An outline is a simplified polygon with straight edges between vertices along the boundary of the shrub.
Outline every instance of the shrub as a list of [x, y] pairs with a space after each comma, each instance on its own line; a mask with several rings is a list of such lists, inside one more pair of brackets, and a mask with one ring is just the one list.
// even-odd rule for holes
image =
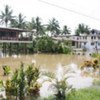
[[11, 72], [11, 70], [9, 66], [5, 65], [2, 66], [4, 73], [4, 75], [9, 75]]

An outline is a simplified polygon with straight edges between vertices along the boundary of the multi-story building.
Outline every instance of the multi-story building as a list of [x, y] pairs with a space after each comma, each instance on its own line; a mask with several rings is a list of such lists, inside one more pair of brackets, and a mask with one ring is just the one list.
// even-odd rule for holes
[[[17, 50], [15, 51], [19, 51], [17, 52], [21, 51], [26, 53], [27, 51], [27, 44], [33, 43], [32, 42], [32, 38], [28, 36], [27, 35], [29, 33], [33, 31], [23, 30], [25, 29], [12, 28], [8, 28], [0, 27], [0, 55], [2, 51], [4, 55], [5, 54], [7, 53], [5, 52], [9, 52], [10, 55], [13, 51], [12, 52], [13, 45], [17, 47]], [[23, 44], [24, 45], [24, 49], [23, 47], [20, 51], [19, 48], [20, 44]], [[23, 36], [24, 32], [26, 35], [25, 36]]]
[[80, 36], [75, 35], [71, 35], [61, 36], [54, 37], [54, 39], [61, 40], [70, 40], [72, 43], [72, 47], [75, 53], [79, 54], [82, 53], [86, 53], [90, 54], [94, 52], [100, 53], [100, 31], [96, 30], [93, 29], [93, 31], [92, 29], [89, 35], [85, 34], [81, 34]]

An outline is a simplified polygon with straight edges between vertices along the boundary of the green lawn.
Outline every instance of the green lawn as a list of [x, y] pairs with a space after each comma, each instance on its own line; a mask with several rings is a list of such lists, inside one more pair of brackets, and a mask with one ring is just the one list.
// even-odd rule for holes
[[66, 100], [100, 100], [100, 87], [96, 88], [94, 88], [82, 89], [75, 92], [75, 94], [69, 94]]

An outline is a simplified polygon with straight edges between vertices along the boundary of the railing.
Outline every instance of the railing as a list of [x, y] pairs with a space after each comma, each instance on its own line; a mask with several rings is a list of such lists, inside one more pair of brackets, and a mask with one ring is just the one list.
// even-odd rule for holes
[[14, 40], [19, 41], [29, 41], [33, 40], [29, 37], [20, 37], [22, 38], [14, 37], [0, 37], [0, 40], [11, 40], [11, 41], [13, 40], [16, 41]]

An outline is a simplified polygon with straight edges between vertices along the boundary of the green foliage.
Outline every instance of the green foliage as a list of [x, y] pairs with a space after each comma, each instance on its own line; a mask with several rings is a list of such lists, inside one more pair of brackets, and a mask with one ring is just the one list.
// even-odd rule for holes
[[78, 27], [75, 32], [77, 36], [78, 35], [82, 34], [86, 33], [84, 34], [89, 34], [90, 33], [90, 29], [87, 25], [81, 24], [79, 24]]
[[56, 44], [58, 44], [58, 50], [57, 48], [58, 53], [61, 53], [68, 54], [72, 52], [71, 43], [70, 41], [61, 41], [63, 42], [60, 41]]
[[17, 28], [25, 29], [26, 26], [25, 17], [20, 13], [16, 19], [11, 20], [11, 27], [15, 27], [14, 28], [16, 27]]
[[92, 55], [92, 57], [100, 59], [100, 54], [98, 53], [92, 53], [91, 57]]
[[29, 87], [33, 79], [34, 75], [33, 66], [31, 65], [30, 64], [26, 70], [26, 74], [28, 86], [29, 84]]
[[4, 85], [2, 80], [0, 80], [0, 87], [1, 89]]
[[94, 79], [93, 84], [96, 86], [100, 86], [100, 80], [98, 79]]
[[18, 89], [19, 100], [24, 100], [25, 92], [25, 87], [26, 83], [25, 78], [24, 66], [22, 62], [19, 72], [19, 77], [20, 75], [19, 79], [19, 83], [18, 86], [19, 84]]
[[[7, 96], [16, 96], [16, 99], [19, 98], [19, 100], [24, 100], [25, 98], [25, 93], [28, 94], [26, 93], [30, 93], [30, 97], [31, 95], [31, 94], [35, 96], [36, 96], [38, 95], [39, 97], [39, 91], [40, 85], [37, 83], [36, 82], [37, 78], [38, 79], [40, 72], [39, 73], [39, 68], [37, 68], [31, 65], [30, 64], [26, 70], [24, 70], [24, 65], [25, 64], [21, 63], [20, 69], [16, 70], [13, 75], [11, 79], [12, 80], [7, 80], [6, 83], [5, 87], [6, 89]], [[26, 80], [25, 78], [26, 76]]]
[[65, 25], [66, 26], [63, 26], [62, 34], [64, 35], [69, 34], [71, 33], [70, 29]]
[[41, 36], [45, 34], [44, 26], [41, 24], [41, 20], [40, 17], [35, 17], [37, 18], [33, 18], [32, 17], [31, 22], [28, 22], [27, 27], [29, 30], [34, 30], [32, 29], [36, 30], [35, 35], [37, 36]]
[[1, 11], [0, 18], [1, 19], [0, 23], [5, 24], [6, 28], [9, 22], [11, 22], [12, 19], [14, 19], [14, 16], [12, 16], [12, 12], [13, 13], [12, 9], [9, 9], [11, 8], [7, 5], [6, 4], [4, 11]]
[[34, 48], [35, 43], [34, 45], [35, 41], [33, 41], [33, 44], [29, 44], [27, 47], [29, 55], [30, 53], [31, 55], [34, 51], [35, 53]]
[[53, 19], [49, 21], [49, 23], [47, 27], [47, 30], [51, 32], [52, 35], [59, 35], [60, 33], [60, 28], [59, 23], [54, 17]]
[[16, 96], [17, 94], [17, 87], [16, 87], [12, 84], [11, 80], [7, 80], [6, 83], [6, 87], [5, 85], [6, 91], [7, 96], [12, 96], [10, 95]]
[[36, 82], [39, 77], [40, 71], [39, 73], [39, 68], [34, 67], [36, 66], [29, 65], [27, 69], [26, 70], [26, 74], [27, 82], [28, 86], [27, 91], [31, 98], [33, 95], [36, 99], [39, 95], [39, 91], [40, 85]]
[[[66, 94], [66, 98], [62, 100], [100, 100], [100, 90], [95, 88], [87, 88], [89, 89], [84, 89], [78, 90], [74, 92], [72, 92], [67, 95]], [[60, 99], [56, 99], [52, 96], [43, 100], [58, 100]]]
[[36, 41], [36, 47], [37, 51], [44, 52], [52, 52], [52, 48], [54, 44], [53, 40], [49, 37], [40, 37], [42, 38], [38, 38], [36, 39], [37, 43]]
[[31, 65], [30, 64], [26, 70], [26, 76], [28, 85], [29, 87], [32, 83], [33, 81], [35, 83], [39, 76], [39, 69], [37, 68], [33, 68], [35, 67]]
[[82, 89], [75, 92], [75, 94], [70, 94], [67, 96], [67, 100], [100, 100], [100, 90], [98, 89], [93, 88], [89, 88], [87, 89]]
[[4, 73], [4, 75], [9, 75], [11, 72], [11, 70], [9, 66], [5, 65], [2, 66]]
[[18, 95], [19, 99], [20, 100], [24, 100], [25, 90], [25, 89], [26, 84], [25, 77], [24, 67], [23, 62], [20, 67], [20, 69], [15, 71], [13, 76], [12, 76], [11, 80], [7, 80], [6, 83], [6, 87], [5, 85], [7, 95], [10, 96], [8, 95], [16, 96], [16, 99]]
[[31, 94], [29, 95], [34, 97], [37, 98], [40, 96], [39, 93], [39, 92], [41, 85], [36, 82], [33, 84], [33, 85], [28, 88], [28, 93]]
[[[72, 86], [68, 86], [68, 84], [66, 83], [66, 80], [67, 78], [63, 78], [64, 79], [58, 80], [58, 79], [54, 73], [51, 72], [47, 72], [47, 73], [45, 72], [45, 73], [42, 73], [42, 75], [45, 75], [50, 78], [47, 80], [46, 81], [52, 81], [52, 78], [55, 82], [53, 82], [53, 84], [51, 85], [50, 88], [52, 87], [53, 88], [56, 89], [56, 94], [53, 97], [52, 96], [48, 99], [47, 100], [65, 100], [66, 99], [66, 93], [70, 92], [72, 90]], [[45, 82], [45, 81], [44, 82]]]
[[64, 79], [60, 81], [56, 80], [56, 84], [54, 84], [54, 88], [55, 86], [57, 90], [57, 94], [55, 94], [55, 99], [58, 100], [65, 100], [66, 98], [66, 96], [67, 92], [72, 90], [72, 86], [68, 86], [66, 82], [66, 79]]
[[35, 52], [48, 53], [62, 53], [69, 54], [72, 50], [71, 46], [71, 42], [69, 41], [59, 41], [55, 42], [51, 37], [45, 36], [44, 37], [36, 38], [37, 39], [33, 41], [33, 51]]

